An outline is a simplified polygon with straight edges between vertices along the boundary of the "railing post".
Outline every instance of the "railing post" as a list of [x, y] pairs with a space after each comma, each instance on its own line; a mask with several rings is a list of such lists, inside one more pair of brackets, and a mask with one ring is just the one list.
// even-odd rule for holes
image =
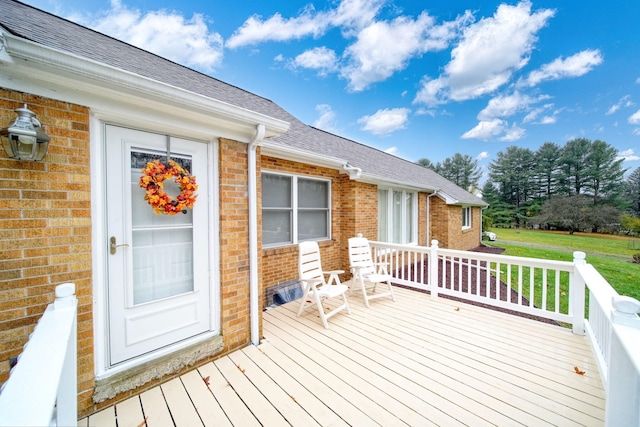
[[640, 398], [640, 319], [637, 315], [640, 311], [640, 301], [624, 296], [613, 296], [612, 301], [611, 323], [612, 322], [610, 351], [609, 356], [605, 419], [605, 426], [609, 427], [622, 426], [640, 426], [640, 412], [638, 405]]
[[586, 253], [579, 251], [573, 252], [574, 258], [573, 262], [574, 266], [573, 273], [570, 274], [570, 285], [569, 283], [570, 301], [569, 314], [572, 318], [572, 330], [574, 334], [585, 335], [585, 280], [575, 267], [578, 265], [586, 265]]
[[[68, 341], [57, 395], [56, 418], [58, 426], [72, 425], [76, 425], [77, 421], [77, 316], [77, 312], [74, 316], [71, 332], [68, 336]], [[55, 311], [62, 310], [76, 310], [77, 300], [75, 293], [75, 283], [65, 283], [55, 287], [55, 296], [54, 307]]]
[[429, 259], [429, 280], [430, 290], [432, 298], [437, 298], [438, 296], [438, 257], [438, 247], [439, 243], [437, 239], [432, 239], [431, 243]]

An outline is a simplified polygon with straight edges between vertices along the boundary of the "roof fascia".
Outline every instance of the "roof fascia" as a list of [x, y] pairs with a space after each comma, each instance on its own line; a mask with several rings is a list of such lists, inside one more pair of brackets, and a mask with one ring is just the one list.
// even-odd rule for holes
[[35, 79], [46, 83], [50, 87], [60, 87], [71, 88], [75, 92], [89, 93], [112, 102], [116, 105], [125, 103], [172, 115], [181, 115], [191, 122], [198, 122], [208, 127], [214, 127], [221, 131], [221, 136], [249, 143], [255, 134], [256, 125], [262, 124], [266, 127], [265, 137], [275, 137], [288, 131], [290, 126], [288, 122], [148, 78], [115, 67], [14, 36], [0, 28], [0, 67], [10, 80], [12, 75], [22, 78]]
[[328, 156], [280, 144], [276, 144], [272, 143], [267, 140], [264, 140], [261, 146], [261, 154], [263, 155], [304, 163], [340, 170], [344, 174], [343, 167], [348, 161], [336, 157]]

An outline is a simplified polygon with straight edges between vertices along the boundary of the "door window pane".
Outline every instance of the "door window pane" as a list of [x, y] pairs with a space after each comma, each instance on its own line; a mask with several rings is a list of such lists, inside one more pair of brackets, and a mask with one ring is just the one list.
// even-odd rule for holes
[[393, 243], [403, 243], [402, 238], [402, 228], [403, 214], [402, 216], [403, 208], [403, 193], [398, 191], [394, 191], [393, 194]]
[[388, 209], [389, 205], [388, 200], [388, 190], [378, 190], [378, 239], [383, 242], [388, 242]]
[[380, 241], [403, 244], [415, 242], [417, 226], [417, 216], [415, 211], [416, 201], [416, 193], [407, 191], [378, 189], [378, 237]]
[[405, 234], [403, 243], [410, 243], [413, 239], [414, 227], [414, 223], [413, 219], [414, 213], [413, 205], [414, 199], [414, 194], [406, 192], [405, 195]]
[[[131, 151], [131, 173], [130, 177], [131, 192], [132, 236], [133, 300], [134, 304], [140, 304], [194, 291], [193, 272], [193, 215], [191, 209], [187, 209], [187, 214], [167, 215], [157, 214], [144, 198], [145, 190], [137, 185], [147, 162], [159, 159], [166, 162], [166, 154], [136, 151]], [[163, 189], [170, 197], [174, 198], [181, 192], [176, 182], [165, 180]], [[183, 157], [171, 157], [189, 172], [191, 167], [191, 159]]]

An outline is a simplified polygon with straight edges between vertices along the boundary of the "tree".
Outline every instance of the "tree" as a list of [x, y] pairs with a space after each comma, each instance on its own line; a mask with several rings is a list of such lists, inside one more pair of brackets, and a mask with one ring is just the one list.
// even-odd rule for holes
[[614, 207], [608, 206], [594, 206], [591, 197], [583, 194], [579, 195], [563, 196], [555, 196], [545, 202], [540, 213], [534, 220], [537, 223], [545, 228], [552, 227], [563, 230], [567, 230], [571, 234], [577, 231], [586, 230], [596, 231], [605, 226], [611, 226], [619, 224], [620, 218], [619, 210]]
[[491, 181], [486, 181], [482, 189], [483, 199], [489, 206], [483, 210], [483, 223], [485, 223], [485, 218], [488, 218], [491, 225], [484, 228], [495, 227], [508, 228], [513, 226], [515, 223], [515, 210], [513, 206], [503, 201], [494, 185], [493, 185]]
[[562, 148], [557, 144], [550, 142], [546, 142], [535, 152], [535, 173], [538, 184], [538, 196], [548, 199], [557, 192], [558, 188], [559, 172], [560, 161], [562, 154]]
[[625, 182], [624, 191], [624, 196], [625, 200], [629, 202], [629, 210], [636, 216], [640, 216], [640, 166], [630, 174]]
[[623, 190], [623, 178], [625, 170], [621, 166], [623, 159], [617, 159], [618, 152], [615, 148], [603, 141], [599, 140], [595, 140], [591, 145], [587, 158], [587, 175], [584, 182], [585, 192], [592, 195], [593, 199], [593, 204], [596, 205], [605, 201], [611, 204], [617, 204], [619, 198]]
[[577, 195], [582, 194], [584, 186], [588, 176], [588, 163], [587, 159], [590, 151], [591, 141], [585, 138], [577, 138], [566, 143], [563, 149], [561, 159], [561, 184], [565, 194], [572, 195]]
[[435, 164], [430, 161], [430, 160], [426, 158], [422, 158], [415, 162], [419, 165], [432, 170], [435, 172], [438, 172], [439, 166], [439, 164]]
[[631, 234], [636, 235], [640, 234], [640, 218], [632, 215], [626, 214], [621, 215], [621, 230], [626, 234]]
[[439, 169], [439, 174], [462, 188], [468, 190], [473, 187], [477, 186], [479, 180], [481, 176], [481, 172], [478, 166], [478, 162], [469, 155], [462, 155], [457, 153], [452, 157], [445, 159]]
[[514, 146], [510, 146], [503, 152], [499, 152], [496, 160], [489, 165], [490, 172], [489, 177], [497, 187], [503, 202], [513, 205], [517, 214], [515, 218], [516, 226], [520, 226], [523, 215], [519, 212], [523, 203], [532, 198], [534, 191], [534, 154], [531, 150]]

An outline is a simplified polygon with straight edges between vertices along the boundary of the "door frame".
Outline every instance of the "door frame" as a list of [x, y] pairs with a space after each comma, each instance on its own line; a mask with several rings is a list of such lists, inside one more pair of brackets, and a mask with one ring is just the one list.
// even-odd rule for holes
[[[96, 380], [103, 379], [209, 339], [220, 334], [221, 324], [221, 295], [219, 271], [220, 259], [219, 222], [219, 181], [218, 177], [219, 163], [218, 149], [219, 143], [218, 138], [210, 136], [206, 138], [200, 133], [190, 132], [187, 128], [179, 129], [174, 128], [168, 129], [166, 123], [153, 119], [153, 125], [149, 127], [149, 120], [123, 120], [122, 116], [108, 113], [91, 113], [90, 147], [91, 153], [91, 209], [92, 213], [93, 321], [94, 369]], [[207, 177], [209, 206], [207, 211], [209, 226], [208, 235], [209, 255], [210, 317], [211, 331], [113, 366], [109, 366], [109, 338], [108, 305], [108, 275], [107, 262], [109, 254], [108, 249], [106, 191], [106, 124], [155, 133], [166, 133], [172, 136], [207, 143], [207, 154], [208, 172]], [[146, 125], [140, 125], [143, 121]]]

